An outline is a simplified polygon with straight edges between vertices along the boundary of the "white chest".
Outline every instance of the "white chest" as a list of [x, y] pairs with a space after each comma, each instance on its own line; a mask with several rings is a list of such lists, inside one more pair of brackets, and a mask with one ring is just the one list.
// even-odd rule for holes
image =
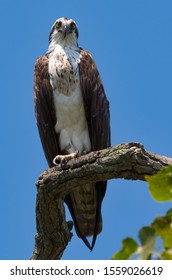
[[52, 87], [54, 91], [58, 91], [58, 93], [61, 93], [65, 95], [70, 95], [72, 90], [73, 92], [77, 86], [78, 88], [79, 82], [79, 69], [78, 64], [80, 61], [80, 56], [79, 49], [77, 48], [69, 48], [71, 47], [62, 48], [61, 46], [57, 46], [53, 52], [50, 56], [49, 60], [49, 64], [50, 82]]
[[49, 65], [50, 81], [53, 91], [54, 102], [56, 114], [56, 121], [55, 130], [59, 135], [60, 146], [62, 150], [67, 150], [70, 146], [69, 152], [73, 152], [76, 150], [78, 150], [80, 154], [84, 151], [89, 151], [91, 147], [87, 124], [85, 114], [82, 95], [80, 84], [79, 73], [79, 69], [78, 64], [80, 60], [80, 55], [78, 50], [70, 49], [69, 48], [65, 50], [61, 48], [57, 48], [54, 52], [50, 57], [49, 61]]

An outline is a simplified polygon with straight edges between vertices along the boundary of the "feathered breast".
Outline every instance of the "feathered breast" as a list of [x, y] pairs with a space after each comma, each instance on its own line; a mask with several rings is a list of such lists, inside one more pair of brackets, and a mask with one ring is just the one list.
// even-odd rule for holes
[[65, 95], [69, 95], [79, 84], [79, 69], [78, 64], [80, 61], [80, 54], [78, 50], [79, 49], [75, 49], [68, 47], [64, 49], [62, 47], [58, 46], [57, 46], [54, 51], [50, 54], [49, 59], [49, 67], [50, 81], [53, 91], [59, 90], [57, 91]]

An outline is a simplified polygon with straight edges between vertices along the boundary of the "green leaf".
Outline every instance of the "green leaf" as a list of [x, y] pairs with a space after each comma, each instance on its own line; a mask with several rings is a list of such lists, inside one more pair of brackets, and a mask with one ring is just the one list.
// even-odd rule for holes
[[156, 174], [152, 176], [150, 176], [146, 175], [145, 178], [149, 184], [149, 190], [151, 194], [155, 200], [160, 202], [165, 201], [172, 201], [172, 166], [168, 166]]
[[143, 227], [139, 232], [139, 238], [142, 246], [139, 248], [139, 252], [140, 256], [139, 259], [146, 260], [152, 259], [151, 258], [151, 257], [154, 251], [155, 243], [157, 235], [156, 234], [156, 230], [154, 228], [150, 227]]
[[172, 217], [172, 208], [171, 208], [167, 211], [166, 215], [171, 215]]
[[122, 241], [122, 249], [115, 254], [114, 255], [112, 258], [112, 260], [126, 260], [130, 258], [133, 254], [137, 252], [138, 246], [138, 245], [134, 239], [130, 238], [127, 238]]
[[172, 252], [171, 252], [167, 250], [167, 251], [162, 252], [160, 258], [162, 260], [172, 260]]
[[157, 232], [157, 233], [163, 240], [163, 244], [165, 248], [172, 248], [172, 209], [169, 209], [165, 216], [160, 216], [156, 218], [152, 224], [152, 228], [154, 228]]

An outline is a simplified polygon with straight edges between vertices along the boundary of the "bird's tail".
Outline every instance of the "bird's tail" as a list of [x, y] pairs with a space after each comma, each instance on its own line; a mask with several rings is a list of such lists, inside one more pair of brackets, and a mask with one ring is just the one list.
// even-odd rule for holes
[[[94, 184], [92, 183], [93, 184], [88, 184], [77, 188], [68, 195], [65, 200], [68, 206], [73, 219], [77, 235], [81, 238], [87, 247], [92, 251], [93, 248], [95, 244], [97, 236], [102, 230], [101, 204], [102, 200], [103, 199], [99, 199], [99, 192], [97, 191], [97, 187], [95, 183]], [[87, 238], [89, 236], [93, 236], [92, 241], [91, 245]]]

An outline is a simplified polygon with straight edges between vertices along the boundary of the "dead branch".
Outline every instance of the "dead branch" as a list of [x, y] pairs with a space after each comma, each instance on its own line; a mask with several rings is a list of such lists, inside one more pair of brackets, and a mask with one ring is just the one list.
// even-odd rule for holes
[[64, 201], [65, 195], [78, 186], [78, 181], [80, 186], [87, 183], [118, 178], [122, 178], [132, 180], [144, 180], [144, 175], [153, 175], [168, 165], [172, 165], [172, 159], [146, 151], [142, 145], [138, 143], [127, 143], [87, 154], [75, 159], [70, 160], [65, 167], [62, 168], [58, 166], [45, 170], [39, 177], [36, 185], [38, 190], [37, 197], [36, 215], [37, 227], [37, 234], [35, 238], [35, 248], [33, 253], [31, 259], [52, 259], [50, 260], [60, 259], [66, 247], [72, 236], [70, 231], [72, 227], [72, 223], [65, 220]]

